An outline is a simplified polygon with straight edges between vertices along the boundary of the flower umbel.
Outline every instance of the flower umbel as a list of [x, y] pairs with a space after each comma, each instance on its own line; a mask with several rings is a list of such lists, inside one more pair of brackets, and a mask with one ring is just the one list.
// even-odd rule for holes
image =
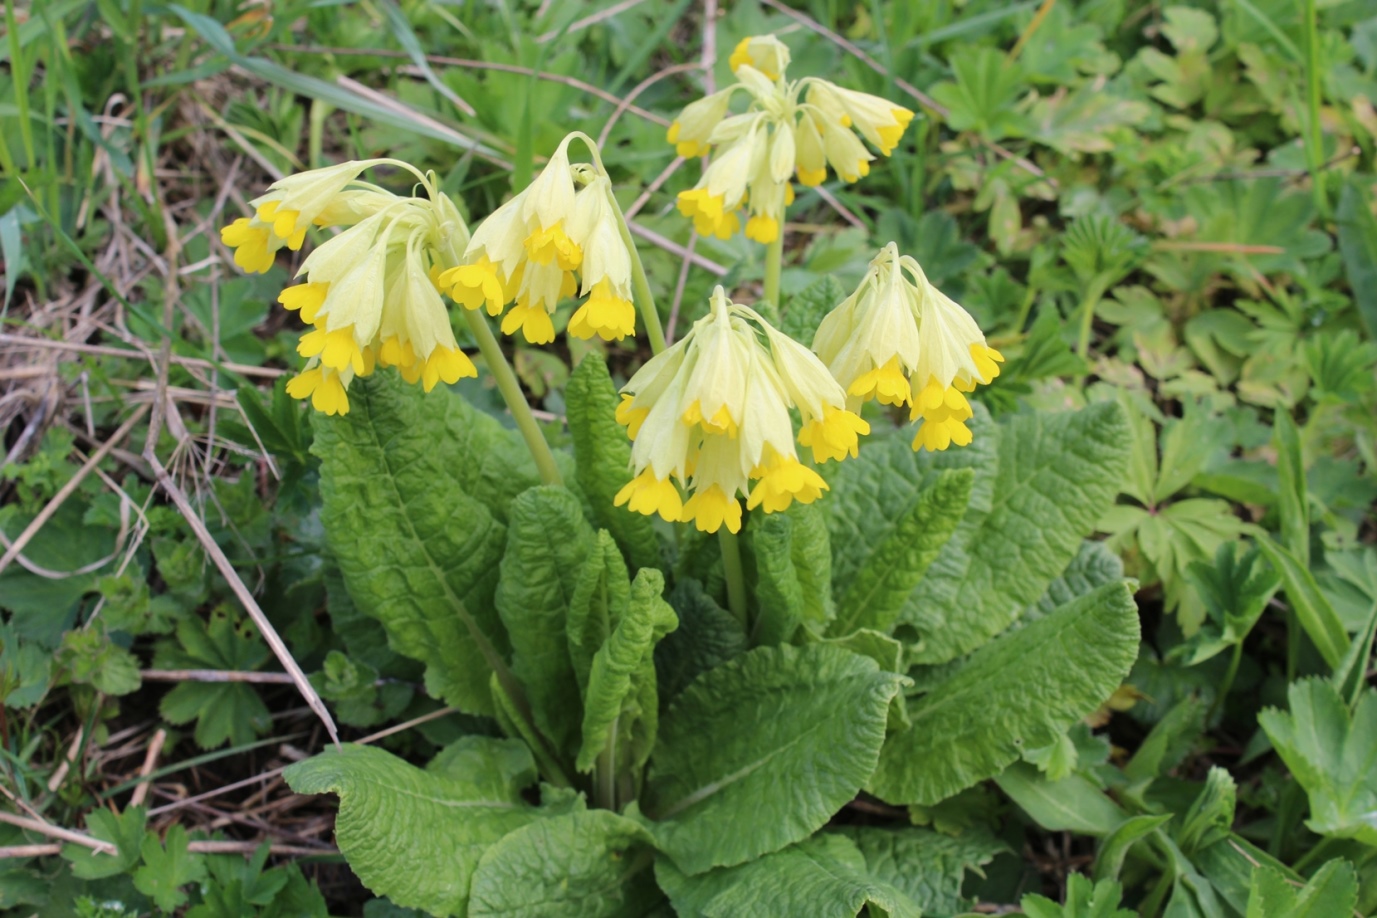
[[554, 327], [550, 317], [560, 300], [577, 294], [588, 298], [570, 320], [569, 332], [577, 337], [615, 340], [634, 334], [635, 314], [631, 289], [631, 257], [621, 234], [619, 217], [608, 176], [589, 164], [570, 164], [567, 146], [578, 134], [566, 137], [532, 184], [496, 210], [477, 227], [463, 255], [463, 264], [440, 273], [439, 285], [468, 310], [483, 307], [494, 317], [514, 302], [501, 325], [503, 333], [522, 332], [528, 342], [540, 345], [554, 340]]
[[733, 534], [741, 528], [740, 496], [747, 496], [747, 509], [761, 507], [766, 513], [784, 511], [793, 501], [812, 502], [828, 487], [823, 478], [799, 460], [789, 408], [796, 407], [804, 420], [799, 442], [812, 448], [818, 461], [856, 455], [858, 435], [870, 432], [867, 424], [845, 408], [845, 393], [814, 354], [775, 329], [749, 307], [732, 303], [720, 286], [712, 294], [710, 312], [683, 338], [645, 364], [626, 385], [617, 416], [632, 439], [633, 479], [616, 496], [615, 503], [647, 515], [658, 514], [668, 521], [693, 521], [699, 530], [713, 532], [725, 525]]
[[817, 331], [812, 347], [848, 394], [848, 404], [854, 409], [870, 398], [889, 405], [909, 405], [911, 418], [921, 422], [912, 445], [914, 449], [942, 450], [954, 443], [961, 446], [971, 443], [972, 433], [965, 423], [973, 414], [965, 394], [999, 376], [1002, 354], [989, 346], [970, 314], [930, 283], [915, 258], [900, 255], [892, 241], [874, 258], [858, 289], [824, 318]]
[[[703, 156], [715, 150], [717, 154], [695, 187], [678, 195], [679, 211], [693, 220], [698, 234], [729, 238], [742, 226], [736, 211], [749, 206], [746, 236], [762, 243], [775, 241], [784, 219], [784, 210], [793, 199], [792, 178], [809, 187], [824, 182], [829, 167], [847, 183], [867, 175], [873, 158], [855, 132], [886, 156], [893, 151], [913, 117], [912, 111], [875, 96], [842, 88], [815, 76], [789, 82], [784, 75], [790, 59], [787, 47], [772, 35], [743, 38], [729, 60], [738, 83], [688, 105], [668, 129], [667, 139], [682, 157]], [[731, 101], [740, 93], [749, 99], [744, 113], [730, 114]]]
[[[236, 262], [247, 270], [268, 270], [277, 247], [299, 248], [307, 225], [347, 227], [309, 254], [296, 274], [306, 282], [286, 288], [278, 299], [285, 308], [296, 311], [310, 328], [303, 334], [296, 350], [308, 360], [304, 371], [288, 383], [287, 392], [329, 415], [349, 413], [347, 390], [354, 377], [370, 375], [379, 366], [396, 366], [407, 382], [420, 382], [428, 392], [440, 381], [451, 383], [477, 372], [470, 359], [459, 349], [433, 276], [468, 242], [468, 229], [450, 199], [438, 191], [436, 180], [392, 159], [346, 163], [288, 177], [271, 186], [267, 195], [255, 200], [255, 217], [244, 218], [222, 231], [222, 240], [236, 248]], [[416, 175], [425, 197], [402, 197], [357, 179], [364, 169], [383, 164], [402, 166]]]

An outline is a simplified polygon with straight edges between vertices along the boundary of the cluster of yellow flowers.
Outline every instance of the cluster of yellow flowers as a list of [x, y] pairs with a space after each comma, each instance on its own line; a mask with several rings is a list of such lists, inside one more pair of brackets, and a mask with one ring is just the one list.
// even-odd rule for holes
[[[309, 361], [287, 390], [327, 414], [347, 414], [349, 382], [388, 365], [427, 390], [477, 372], [457, 344], [442, 291], [471, 311], [484, 307], [508, 335], [519, 331], [534, 345], [555, 340], [551, 315], [562, 298], [587, 297], [569, 321], [571, 335], [617, 340], [635, 333], [632, 276], [639, 264], [598, 152], [583, 134], [570, 134], [534, 181], [470, 232], [454, 203], [440, 191], [435, 176], [390, 158], [345, 163], [284, 178], [252, 202], [254, 213], [223, 229], [220, 236], [244, 270], [267, 272], [280, 248], [300, 249], [308, 226], [342, 228], [307, 257], [279, 301], [309, 325], [297, 348]], [[865, 400], [906, 407], [919, 424], [912, 448], [938, 450], [971, 442], [969, 392], [997, 377], [1002, 359], [964, 309], [931, 285], [918, 263], [889, 243], [871, 263], [858, 288], [822, 320], [809, 351], [717, 287], [707, 312], [680, 341], [654, 356], [627, 382], [616, 416], [632, 440], [632, 479], [615, 497], [616, 505], [709, 531], [741, 529], [742, 505], [769, 513], [815, 500], [829, 487], [812, 465], [855, 456], [869, 425], [859, 415]], [[668, 134], [684, 157], [720, 149], [696, 188], [679, 194], [678, 206], [702, 232], [728, 237], [739, 228], [738, 208], [750, 206], [746, 235], [763, 243], [777, 239], [792, 192], [791, 178], [816, 186], [830, 167], [845, 181], [867, 174], [872, 157], [852, 129], [886, 155], [896, 146], [913, 113], [882, 100], [814, 78], [785, 82], [789, 50], [771, 35], [743, 40], [729, 62], [740, 82], [688, 106]], [[402, 197], [358, 178], [374, 165], [400, 167], [417, 177], [418, 194]], [[570, 163], [568, 147], [575, 138], [587, 143], [597, 164]], [[736, 92], [752, 97], [745, 114], [727, 114]], [[469, 322], [491, 342], [479, 316]], [[791, 409], [802, 419], [796, 435]]]
[[[829, 487], [818, 473], [798, 459], [789, 408], [797, 408], [804, 424], [798, 443], [810, 447], [817, 462], [857, 455], [858, 435], [869, 433], [869, 425], [845, 407], [846, 393], [814, 354], [773, 327], [751, 308], [731, 302], [719, 285], [711, 297], [710, 310], [685, 337], [646, 363], [625, 386], [617, 417], [633, 440], [633, 479], [615, 496], [615, 503], [647, 515], [657, 514], [669, 521], [693, 521], [700, 531], [716, 531], [724, 524], [733, 534], [741, 528], [740, 494], [748, 497], [746, 508], [778, 513], [795, 501], [810, 503]], [[675, 479], [690, 493], [687, 501], [682, 501]]]
[[969, 313], [930, 283], [916, 259], [901, 255], [892, 241], [873, 259], [857, 290], [825, 317], [814, 336], [813, 348], [846, 391], [852, 408], [871, 398], [884, 404], [910, 406], [912, 420], [921, 420], [912, 448], [942, 451], [952, 444], [969, 445], [973, 436], [965, 423], [973, 414], [965, 394], [997, 377], [1003, 356], [989, 345]]
[[570, 319], [569, 332], [577, 337], [615, 340], [634, 334], [635, 312], [631, 289], [632, 263], [608, 176], [590, 165], [569, 163], [568, 146], [577, 135], [567, 136], [531, 185], [493, 212], [475, 231], [463, 255], [463, 263], [440, 274], [439, 282], [457, 302], [471, 310], [485, 305], [489, 314], [497, 317], [508, 303], [516, 303], [503, 319], [502, 332], [512, 335], [520, 328], [528, 342], [541, 345], [555, 340], [551, 316], [560, 300], [577, 294], [589, 297]]
[[[669, 128], [667, 138], [683, 157], [703, 156], [717, 147], [715, 156], [694, 188], [678, 194], [678, 207], [700, 234], [728, 239], [740, 229], [739, 209], [749, 207], [745, 234], [756, 242], [771, 243], [779, 237], [785, 209], [793, 200], [792, 177], [808, 187], [824, 182], [829, 165], [836, 175], [848, 183], [868, 174], [873, 157], [855, 132], [886, 156], [893, 152], [914, 113], [879, 97], [846, 89], [814, 76], [789, 83], [784, 77], [790, 58], [787, 47], [774, 36], [749, 37], [738, 44], [729, 62], [739, 82], [688, 105]], [[732, 98], [742, 92], [750, 99], [745, 113], [729, 115]]]
[[[348, 413], [347, 389], [354, 376], [368, 376], [379, 366], [395, 366], [409, 382], [421, 381], [427, 392], [442, 380], [447, 383], [478, 374], [471, 360], [458, 347], [445, 306], [433, 279], [440, 265], [450, 260], [449, 253], [468, 242], [468, 229], [451, 199], [438, 191], [434, 174], [423, 174], [399, 160], [377, 159], [348, 162], [291, 176], [275, 182], [264, 195], [253, 200], [254, 216], [240, 219], [221, 230], [221, 241], [234, 249], [234, 262], [247, 271], [267, 273], [279, 248], [300, 249], [308, 226], [346, 228], [307, 256], [296, 274], [306, 282], [286, 288], [278, 298], [284, 307], [297, 311], [311, 328], [301, 336], [297, 351], [309, 360], [304, 370], [287, 385], [289, 395], [311, 399], [314, 407], [328, 415]], [[414, 173], [427, 196], [401, 197], [358, 178], [367, 168], [391, 164]]]

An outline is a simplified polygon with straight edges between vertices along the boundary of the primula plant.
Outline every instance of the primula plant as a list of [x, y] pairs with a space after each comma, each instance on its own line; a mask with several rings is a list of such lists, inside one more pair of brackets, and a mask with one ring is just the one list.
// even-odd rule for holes
[[[325, 535], [353, 607], [380, 623], [392, 650], [422, 663], [428, 693], [495, 726], [458, 738], [422, 769], [380, 749], [345, 744], [286, 770], [297, 792], [338, 794], [337, 842], [360, 880], [398, 905], [439, 916], [472, 915], [916, 915], [956, 901], [927, 885], [925, 859], [946, 847], [945, 837], [898, 818], [864, 826], [836, 818], [859, 794], [887, 813], [934, 807], [1025, 758], [1042, 763], [1119, 686], [1138, 652], [1136, 608], [1115, 563], [1073, 577], [1063, 572], [1096, 549], [1081, 542], [1112, 501], [1128, 455], [1126, 424], [1116, 404], [998, 423], [966, 396], [996, 380], [1003, 359], [971, 317], [891, 242], [876, 254], [850, 297], [826, 285], [779, 303], [785, 217], [795, 181], [816, 186], [831, 167], [846, 182], [866, 176], [873, 158], [858, 136], [888, 155], [913, 117], [904, 107], [812, 77], [787, 81], [788, 50], [775, 36], [745, 39], [730, 59], [738, 83], [688, 106], [667, 134], [682, 156], [713, 155], [697, 187], [679, 195], [679, 208], [702, 233], [730, 237], [747, 207], [746, 236], [767, 244], [763, 300], [717, 286], [701, 319], [668, 348], [638, 254], [595, 145], [581, 134], [567, 136], [532, 182], [470, 230], [434, 177], [391, 159], [347, 163], [279, 180], [221, 235], [245, 270], [265, 270], [278, 247], [301, 248], [307, 227], [342, 228], [312, 250], [279, 300], [310, 325], [297, 350], [308, 361], [285, 391], [313, 404]], [[488, 322], [537, 346], [553, 341], [556, 304], [584, 296], [567, 327], [572, 336], [618, 341], [646, 328], [652, 355], [619, 389], [597, 351], [582, 357], [565, 391], [571, 451], [551, 449]], [[439, 385], [479, 372], [492, 374], [520, 436]], [[415, 180], [405, 197], [360, 178], [368, 169]], [[963, 853], [960, 869], [976, 869], [1000, 849], [995, 843]], [[787, 323], [812, 335], [795, 341], [774, 318], [782, 305]], [[576, 139], [592, 162], [570, 161]]]

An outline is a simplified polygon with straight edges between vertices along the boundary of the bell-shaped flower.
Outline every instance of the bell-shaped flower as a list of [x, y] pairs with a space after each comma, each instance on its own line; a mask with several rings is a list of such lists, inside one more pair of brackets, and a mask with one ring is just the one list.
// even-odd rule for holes
[[973, 415], [965, 394], [997, 377], [1003, 357], [989, 345], [969, 313], [933, 287], [914, 258], [899, 255], [896, 244], [890, 243], [875, 257], [856, 291], [822, 319], [812, 347], [846, 391], [852, 408], [871, 398], [885, 404], [910, 406], [912, 419], [921, 421], [912, 446], [937, 451], [971, 442], [971, 433], [965, 422]]
[[569, 331], [577, 337], [613, 340], [633, 334], [635, 312], [631, 291], [631, 255], [621, 231], [620, 218], [607, 175], [592, 166], [569, 162], [568, 145], [578, 134], [566, 137], [532, 184], [496, 210], [476, 228], [459, 265], [439, 273], [438, 285], [468, 310], [485, 307], [490, 315], [499, 316], [509, 302], [513, 304], [500, 325], [505, 334], [521, 332], [530, 344], [553, 342], [555, 334], [551, 317], [560, 301], [578, 294], [589, 297], [570, 321]]
[[265, 274], [274, 264], [276, 252], [284, 246], [292, 250], [300, 250], [309, 226], [352, 225], [391, 203], [394, 196], [357, 179], [364, 170], [377, 165], [398, 165], [411, 169], [405, 164], [387, 158], [348, 162], [291, 175], [274, 182], [266, 193], [252, 200], [254, 215], [238, 219], [221, 230], [221, 241], [234, 250], [234, 262], [243, 270]]
[[[798, 408], [806, 430], [846, 414], [844, 392], [815, 356], [768, 324], [754, 310], [731, 302], [719, 286], [712, 295], [710, 311], [686, 336], [645, 364], [626, 385], [617, 416], [632, 438], [633, 479], [617, 495], [614, 503], [648, 515], [658, 514], [669, 521], [692, 521], [701, 531], [715, 531], [725, 525], [732, 533], [740, 530], [742, 511], [739, 497], [747, 496], [747, 507], [778, 513], [795, 501], [812, 502], [828, 487], [823, 478], [799, 460], [789, 408]], [[848, 454], [855, 455], [853, 435]], [[869, 430], [856, 418], [862, 432]]]
[[772, 34], [760, 36], [750, 36], [742, 39], [735, 47], [729, 59], [729, 66], [735, 74], [743, 65], [748, 65], [761, 72], [771, 80], [780, 80], [784, 75], [791, 58], [788, 47]]
[[[789, 59], [787, 47], [772, 36], [754, 36], [739, 42], [730, 61], [737, 83], [687, 106], [669, 129], [668, 139], [683, 157], [717, 154], [695, 187], [678, 195], [679, 211], [693, 220], [697, 233], [727, 239], [742, 227], [736, 211], [750, 201], [750, 216], [745, 225], [747, 237], [767, 243], [776, 239], [792, 194], [792, 177], [809, 187], [825, 182], [829, 168], [848, 183], [868, 175], [874, 157], [861, 138], [887, 156], [894, 150], [914, 113], [879, 97], [839, 87], [816, 76], [788, 82], [783, 75]], [[749, 99], [744, 112], [730, 115], [731, 101], [739, 94]], [[773, 184], [761, 180], [767, 170]]]

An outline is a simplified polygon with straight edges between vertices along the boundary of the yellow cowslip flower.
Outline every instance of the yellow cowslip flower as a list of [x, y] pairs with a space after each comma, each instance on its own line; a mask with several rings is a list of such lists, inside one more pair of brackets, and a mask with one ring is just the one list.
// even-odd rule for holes
[[245, 271], [265, 274], [275, 262], [275, 253], [284, 246], [295, 251], [301, 248], [307, 228], [312, 225], [352, 225], [376, 210], [387, 196], [366, 183], [357, 182], [358, 177], [365, 169], [382, 164], [396, 164], [393, 160], [377, 159], [349, 162], [288, 176], [273, 183], [265, 194], [252, 200], [254, 216], [241, 218], [221, 229], [221, 241], [234, 250], [234, 262]]
[[[671, 125], [667, 137], [681, 156], [702, 156], [716, 149], [717, 154], [695, 187], [678, 195], [679, 211], [693, 220], [698, 233], [728, 239], [742, 226], [736, 212], [749, 202], [746, 236], [765, 243], [775, 240], [793, 194], [790, 182], [793, 177], [808, 187], [824, 182], [829, 168], [848, 183], [868, 174], [874, 157], [854, 131], [885, 155], [891, 154], [914, 115], [910, 110], [875, 96], [842, 88], [814, 76], [791, 82], [783, 77], [790, 58], [786, 47], [772, 36], [756, 36], [741, 41], [729, 61], [738, 83], [688, 105]], [[740, 92], [749, 98], [745, 113], [730, 115], [731, 100]]]
[[[459, 348], [434, 276], [441, 265], [451, 264], [468, 240], [468, 229], [452, 201], [439, 191], [435, 177], [393, 160], [372, 160], [316, 170], [280, 180], [256, 204], [255, 218], [265, 227], [240, 223], [221, 234], [233, 238], [262, 231], [290, 246], [308, 224], [346, 226], [342, 232], [323, 243], [304, 260], [297, 274], [306, 281], [283, 290], [278, 300], [285, 308], [296, 311], [310, 328], [302, 335], [296, 350], [309, 361], [303, 371], [288, 383], [287, 393], [299, 399], [310, 398], [315, 408], [329, 415], [349, 412], [347, 390], [354, 377], [370, 375], [379, 366], [395, 366], [408, 382], [420, 382], [428, 392], [441, 381], [453, 383], [463, 376], [477, 376], [476, 367]], [[414, 173], [426, 191], [422, 197], [402, 197], [356, 179], [362, 170], [376, 164], [400, 165]], [[246, 259], [255, 271], [262, 255], [254, 248]]]
[[989, 345], [971, 316], [929, 282], [918, 263], [910, 256], [901, 256], [892, 241], [873, 260], [858, 289], [824, 318], [817, 331], [812, 347], [846, 391], [853, 410], [870, 398], [886, 404], [910, 406], [912, 420], [922, 420], [913, 442], [913, 449], [944, 450], [953, 443], [964, 446], [972, 440], [965, 422], [973, 415], [965, 394], [997, 377], [1003, 357]]
[[[827, 488], [825, 481], [798, 458], [789, 408], [798, 408], [806, 429], [851, 430], [850, 442], [843, 442], [842, 454], [856, 455], [855, 435], [868, 432], [868, 426], [845, 409], [845, 392], [812, 353], [777, 330], [747, 306], [732, 303], [720, 286], [712, 294], [710, 311], [686, 336], [645, 364], [626, 385], [616, 415], [632, 439], [633, 479], [615, 496], [615, 505], [671, 521], [693, 522], [700, 531], [740, 531], [742, 510], [738, 497], [747, 496], [747, 509], [762, 508], [766, 513], [784, 511], [793, 501], [812, 502]], [[825, 438], [815, 434], [809, 438], [816, 443]]]
[[439, 274], [438, 284], [467, 309], [485, 307], [491, 316], [501, 315], [508, 302], [515, 302], [500, 326], [506, 335], [521, 331], [528, 342], [539, 345], [555, 340], [551, 316], [560, 300], [579, 294], [589, 297], [571, 319], [568, 331], [577, 337], [615, 340], [634, 334], [635, 312], [631, 290], [631, 256], [620, 231], [620, 220], [608, 177], [591, 165], [569, 163], [568, 146], [576, 135], [567, 136], [531, 185], [496, 210], [477, 227], [465, 251], [462, 264]]
[[762, 73], [771, 80], [781, 80], [791, 59], [791, 55], [786, 45], [773, 35], [744, 37], [735, 47], [729, 59], [729, 66], [734, 73], [744, 65], [749, 65]]

